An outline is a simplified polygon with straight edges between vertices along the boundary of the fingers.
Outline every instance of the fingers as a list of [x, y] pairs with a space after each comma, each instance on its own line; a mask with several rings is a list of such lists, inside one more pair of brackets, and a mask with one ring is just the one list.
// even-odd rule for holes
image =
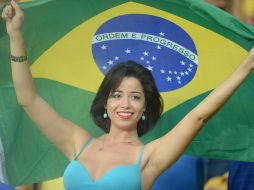
[[17, 1], [11, 0], [11, 6], [12, 6], [16, 13], [17, 14], [23, 14], [22, 10], [21, 9], [17, 3], [15, 2]]
[[7, 21], [7, 22], [12, 20], [14, 16], [15, 17], [19, 17], [17, 18], [21, 17], [22, 19], [23, 15], [23, 11], [22, 10], [17, 3], [13, 0], [11, 2], [11, 3], [4, 8], [1, 16], [2, 16], [3, 19]]
[[11, 0], [11, 5], [15, 8], [19, 8], [19, 7], [15, 0]]
[[2, 15], [1, 15], [3, 19], [7, 21], [11, 21], [12, 17], [14, 16], [13, 13], [13, 9], [11, 5], [7, 5], [3, 10]]

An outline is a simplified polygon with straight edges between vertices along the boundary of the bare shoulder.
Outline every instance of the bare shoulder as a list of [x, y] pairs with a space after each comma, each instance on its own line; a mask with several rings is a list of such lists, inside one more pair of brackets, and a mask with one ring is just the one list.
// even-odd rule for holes
[[145, 152], [144, 150], [143, 161], [146, 162], [141, 164], [143, 165], [144, 163], [144, 167], [146, 165], [145, 163], [148, 163], [151, 158], [152, 155], [154, 151], [155, 151], [158, 144], [159, 139], [155, 139], [157, 140], [154, 140], [145, 145]]
[[142, 173], [143, 171], [147, 172], [150, 171], [151, 164], [151, 160], [154, 152], [155, 152], [158, 142], [158, 140], [153, 140], [155, 141], [152, 141], [145, 145], [144, 152], [141, 164], [141, 169]]
[[77, 127], [73, 128], [74, 132], [74, 143], [75, 151], [73, 155], [70, 155], [71, 160], [75, 154], [76, 155], [91, 137], [91, 134], [81, 127], [79, 126], [75, 126]]
[[145, 148], [141, 164], [142, 185], [142, 189], [150, 189], [155, 181], [159, 174], [159, 172], [155, 165], [151, 162], [154, 151], [155, 152], [158, 142], [159, 141], [155, 140], [145, 145]]

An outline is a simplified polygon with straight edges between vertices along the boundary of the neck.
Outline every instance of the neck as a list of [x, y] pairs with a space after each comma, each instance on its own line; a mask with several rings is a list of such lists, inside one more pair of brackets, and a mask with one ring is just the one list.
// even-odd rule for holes
[[118, 132], [120, 131], [114, 130], [109, 130], [111, 131], [107, 134], [105, 134], [107, 139], [110, 141], [119, 142], [128, 142], [137, 141], [139, 138], [136, 130], [125, 132], [127, 131]]
[[107, 134], [105, 134], [102, 138], [102, 146], [97, 150], [102, 151], [106, 148], [106, 147], [114, 145], [118, 145], [122, 144], [129, 145], [133, 145], [137, 143], [139, 144], [139, 138], [137, 134], [137, 132], [129, 133], [115, 133], [111, 132]]

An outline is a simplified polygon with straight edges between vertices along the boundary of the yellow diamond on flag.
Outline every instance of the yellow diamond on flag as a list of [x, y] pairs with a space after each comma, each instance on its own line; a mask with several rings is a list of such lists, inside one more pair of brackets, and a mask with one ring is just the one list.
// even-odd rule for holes
[[[199, 62], [197, 73], [193, 80], [186, 86], [177, 90], [162, 93], [165, 103], [165, 111], [193, 97], [208, 91], [212, 89], [228, 76], [237, 66], [247, 53], [247, 51], [226, 38], [214, 32], [203, 27], [167, 12], [137, 3], [129, 2], [107, 10], [95, 16], [81, 24], [65, 35], [40, 56], [31, 67], [32, 71], [34, 77], [51, 79], [66, 84], [93, 92], [96, 92], [104, 76], [95, 63], [92, 52], [92, 40], [96, 31], [102, 24], [115, 17], [126, 14], [149, 14], [160, 17], [175, 23], [188, 33], [196, 45]], [[224, 56], [225, 52], [231, 56]], [[203, 36], [207, 36], [205, 41]], [[215, 78], [213, 73], [217, 73]], [[219, 42], [220, 48], [217, 47]], [[206, 80], [212, 78], [214, 80]], [[236, 50], [239, 53], [235, 54]]]

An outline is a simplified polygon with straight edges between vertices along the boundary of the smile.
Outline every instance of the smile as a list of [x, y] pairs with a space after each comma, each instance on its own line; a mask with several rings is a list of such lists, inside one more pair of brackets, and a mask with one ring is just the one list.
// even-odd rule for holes
[[122, 119], [126, 120], [130, 119], [133, 114], [132, 112], [117, 112], [117, 115]]

